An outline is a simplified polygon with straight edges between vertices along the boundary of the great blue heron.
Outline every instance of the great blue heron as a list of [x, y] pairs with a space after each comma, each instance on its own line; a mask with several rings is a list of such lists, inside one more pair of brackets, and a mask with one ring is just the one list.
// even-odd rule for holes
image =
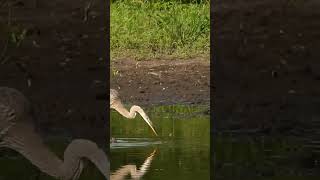
[[125, 179], [125, 178], [129, 173], [133, 179], [140, 179], [148, 170], [150, 166], [154, 156], [156, 152], [156, 150], [154, 150], [146, 159], [139, 169], [138, 170], [136, 165], [125, 165], [118, 169], [116, 172], [112, 173], [110, 179], [113, 180], [121, 180]]
[[106, 179], [109, 179], [109, 162], [105, 153], [94, 143], [88, 140], [80, 139], [73, 140], [68, 146], [64, 152], [64, 159], [62, 160], [53, 153], [49, 149], [43, 142], [40, 136], [35, 132], [31, 114], [29, 102], [22, 93], [14, 89], [5, 87], [0, 87], [0, 147], [4, 147], [9, 148], [21, 154], [22, 155], [43, 172], [58, 179], [67, 180], [75, 180], [79, 178], [83, 168], [83, 158], [90, 160], [100, 171]]
[[132, 119], [136, 117], [136, 113], [139, 113], [147, 124], [148, 124], [156, 136], [158, 136], [158, 135], [153, 126], [153, 124], [152, 122], [141, 107], [136, 105], [132, 106], [129, 111], [124, 107], [119, 96], [119, 94], [116, 90], [112, 89], [110, 89], [110, 108], [114, 109], [118, 112], [123, 116], [127, 118]]

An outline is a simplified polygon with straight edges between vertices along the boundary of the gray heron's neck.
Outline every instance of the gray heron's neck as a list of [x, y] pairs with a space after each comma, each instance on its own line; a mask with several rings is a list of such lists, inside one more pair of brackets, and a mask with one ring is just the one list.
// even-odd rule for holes
[[[98, 147], [95, 143], [89, 140], [81, 139], [75, 139], [70, 143], [66, 149], [64, 154], [64, 158], [65, 162], [69, 162], [72, 164], [70, 165], [66, 164], [68, 167], [73, 166], [79, 163], [79, 161], [83, 158], [85, 158], [92, 162], [99, 170], [104, 176], [107, 180], [109, 178], [109, 174], [110, 164], [107, 156], [103, 150]], [[75, 168], [79, 168], [77, 167], [72, 167]]]
[[129, 119], [131, 119], [135, 118], [136, 114], [136, 108], [133, 108], [136, 106], [131, 107], [130, 112], [128, 111], [120, 101], [116, 102], [115, 101], [112, 107], [114, 109], [118, 112], [123, 116]]
[[88, 140], [77, 139], [72, 141], [65, 150], [64, 155], [64, 162], [46, 146], [43, 142], [41, 138], [38, 134], [34, 132], [34, 128], [30, 124], [24, 123], [17, 123], [11, 128], [3, 139], [3, 143], [1, 145], [16, 151], [22, 155], [27, 159], [34, 165], [39, 168], [42, 172], [47, 174], [58, 179], [62, 179], [66, 180], [73, 179], [77, 179], [80, 175], [82, 171], [82, 158], [86, 158], [96, 165], [96, 166], [104, 176], [108, 179], [109, 175], [109, 163], [108, 159], [106, 155], [102, 150], [98, 148], [96, 144]]
[[43, 142], [39, 135], [35, 133], [33, 128], [31, 125], [24, 123], [18, 123], [11, 127], [6, 136], [3, 140], [7, 147], [16, 151], [22, 155], [43, 172], [53, 177], [57, 178], [61, 177], [61, 172], [59, 169], [63, 163], [53, 152], [51, 152]]

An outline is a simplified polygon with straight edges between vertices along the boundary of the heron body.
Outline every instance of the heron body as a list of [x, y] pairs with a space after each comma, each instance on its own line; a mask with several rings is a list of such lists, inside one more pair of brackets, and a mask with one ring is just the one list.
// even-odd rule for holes
[[114, 90], [115, 89], [110, 89], [110, 108], [114, 109], [118, 112], [123, 116], [129, 119], [131, 119], [135, 118], [137, 113], [139, 113], [144, 120], [149, 126], [152, 130], [153, 132], [156, 136], [158, 135], [154, 128], [152, 121], [150, 119], [144, 111], [140, 106], [135, 105], [130, 108], [130, 111], [127, 110], [122, 103], [120, 98], [119, 95], [118, 91]]
[[5, 87], [0, 87], [0, 139], [4, 136], [13, 125], [18, 122], [26, 122], [31, 120], [31, 107], [28, 100], [18, 91], [14, 89]]
[[107, 180], [109, 177], [109, 162], [105, 153], [94, 143], [88, 140], [82, 139], [78, 139], [74, 140], [69, 144], [64, 152], [64, 156], [63, 160], [58, 157], [52, 152], [49, 149], [43, 142], [42, 138], [34, 131], [33, 118], [30, 103], [24, 95], [15, 89], [4, 87], [0, 87], [0, 147], [9, 148], [21, 154], [22, 155], [43, 172], [58, 179], [67, 180], [78, 180], [83, 169], [83, 159], [88, 159], [97, 167]]

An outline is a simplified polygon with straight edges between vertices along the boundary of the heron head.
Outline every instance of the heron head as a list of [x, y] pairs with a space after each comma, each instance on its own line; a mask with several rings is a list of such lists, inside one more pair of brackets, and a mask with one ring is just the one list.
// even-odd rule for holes
[[144, 120], [149, 126], [152, 130], [155, 135], [158, 136], [158, 135], [154, 128], [152, 121], [150, 119], [141, 107], [135, 105], [134, 107], [133, 105], [131, 109], [134, 111], [139, 113]]

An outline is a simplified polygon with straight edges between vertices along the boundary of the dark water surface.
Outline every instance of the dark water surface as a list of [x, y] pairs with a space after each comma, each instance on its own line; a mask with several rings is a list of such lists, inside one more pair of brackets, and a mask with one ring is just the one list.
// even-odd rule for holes
[[274, 136], [223, 134], [215, 136], [213, 140], [214, 154], [210, 156], [212, 160], [211, 171], [215, 179], [253, 179], [260, 180], [258, 179], [279, 180], [305, 180], [320, 179], [320, 141], [315, 141], [308, 138], [304, 138], [295, 136], [279, 137]]
[[129, 120], [122, 117], [116, 112], [111, 112], [111, 135], [117, 139], [117, 142], [110, 145], [111, 149], [111, 155], [110, 159], [111, 165], [111, 171], [114, 179], [127, 179], [140, 178], [143, 180], [162, 180], [166, 179], [183, 180], [192, 180], [197, 179], [206, 180], [210, 180], [210, 125], [208, 111], [208, 107], [192, 106], [162, 106], [147, 109], [147, 113], [155, 125], [159, 137], [154, 137], [151, 130], [143, 120], [139, 117], [133, 120]]

